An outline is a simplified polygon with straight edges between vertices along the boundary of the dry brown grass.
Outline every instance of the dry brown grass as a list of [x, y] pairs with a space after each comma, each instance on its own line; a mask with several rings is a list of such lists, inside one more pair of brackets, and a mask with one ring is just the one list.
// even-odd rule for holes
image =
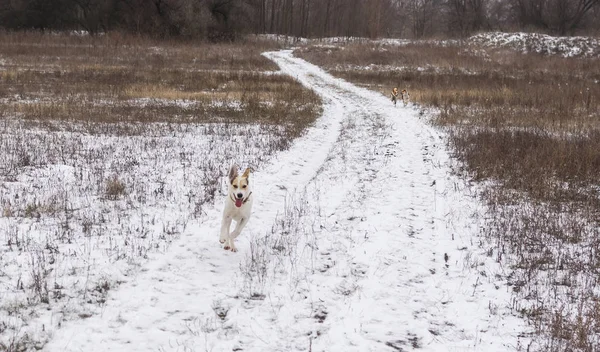
[[[127, 36], [112, 33], [100, 37], [57, 35], [44, 35], [36, 33], [1, 33], [0, 38], [0, 118], [21, 118], [36, 126], [53, 127], [57, 121], [67, 121], [73, 126], [97, 132], [98, 124], [136, 122], [198, 123], [217, 122], [284, 124], [290, 137], [296, 137], [318, 115], [320, 102], [319, 98], [290, 77], [271, 73], [277, 66], [259, 54], [263, 51], [276, 48], [275, 43], [252, 41], [233, 44], [212, 44], [174, 41], [164, 42], [146, 38]], [[127, 127], [124, 133], [132, 133]]]
[[89, 68], [132, 67], [142, 68], [147, 67], [158, 68], [169, 67], [174, 69], [243, 70], [274, 70], [277, 66], [259, 54], [265, 51], [276, 49], [278, 45], [273, 42], [248, 39], [244, 42], [215, 44], [193, 41], [170, 40], [168, 41], [114, 32], [99, 36], [82, 36], [59, 34], [45, 34], [37, 32], [0, 32], [0, 51], [7, 67], [27, 67], [40, 70], [55, 68], [63, 68], [70, 65]]
[[[352, 45], [338, 50], [310, 47], [299, 51], [301, 56], [317, 64], [327, 67], [333, 74], [357, 83], [374, 88], [386, 94], [394, 86], [408, 89], [413, 100], [439, 108], [442, 112], [438, 122], [443, 125], [465, 124], [486, 127], [538, 127], [562, 132], [572, 130], [577, 132], [585, 128], [596, 128], [600, 126], [598, 116], [600, 109], [600, 59], [569, 59], [536, 55], [511, 55], [505, 51], [489, 51], [483, 57], [468, 53], [464, 47], [436, 47], [429, 45], [412, 45], [400, 47], [387, 47], [383, 50], [377, 47], [364, 48], [364, 45]], [[381, 65], [369, 70], [355, 68], [370, 64]], [[381, 56], [375, 60], [379, 52]]]
[[122, 196], [126, 194], [126, 187], [125, 183], [120, 180], [115, 174], [106, 181], [105, 194], [106, 198], [111, 200], [115, 200]]
[[[510, 257], [507, 263], [513, 270], [507, 279], [518, 299], [514, 309], [528, 318], [538, 333], [537, 346], [544, 351], [595, 351], [600, 333], [598, 317], [600, 254], [596, 249], [600, 244], [600, 122], [600, 59], [570, 59], [532, 54], [525, 55], [505, 50], [483, 50], [479, 48], [459, 46], [410, 45], [398, 47], [357, 44], [338, 48], [307, 47], [297, 51], [299, 55], [326, 68], [335, 75], [386, 94], [394, 86], [408, 89], [412, 99], [425, 106], [433, 106], [440, 112], [433, 121], [449, 130], [452, 149], [464, 167], [464, 176], [489, 184], [482, 196], [489, 208], [488, 221], [483, 231], [493, 245], [489, 252], [503, 262]], [[375, 65], [366, 70], [360, 66]]]

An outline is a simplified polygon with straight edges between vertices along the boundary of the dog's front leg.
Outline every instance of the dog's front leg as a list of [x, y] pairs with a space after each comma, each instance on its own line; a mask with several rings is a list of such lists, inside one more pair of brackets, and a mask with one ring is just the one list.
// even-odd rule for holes
[[233, 219], [229, 216], [223, 215], [222, 224], [220, 233], [219, 242], [223, 244], [224, 243], [228, 240], [229, 236], [229, 230], [232, 220]]
[[238, 250], [237, 249], [234, 244], [234, 240], [238, 237], [243, 229], [247, 223], [248, 222], [246, 218], [242, 218], [239, 222], [236, 223], [236, 227], [235, 228], [229, 235], [228, 243], [225, 248], [226, 250], [228, 246], [231, 251], [235, 252]]

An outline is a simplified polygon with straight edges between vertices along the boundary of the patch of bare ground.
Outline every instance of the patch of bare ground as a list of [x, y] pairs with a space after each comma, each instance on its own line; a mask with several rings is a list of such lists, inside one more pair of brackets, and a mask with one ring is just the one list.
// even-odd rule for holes
[[600, 60], [592, 58], [566, 58], [533, 54], [520, 54], [506, 49], [480, 48], [473, 46], [440, 46], [425, 44], [411, 44], [404, 46], [388, 46], [362, 43], [335, 47], [307, 46], [296, 51], [297, 55], [326, 68], [335, 75], [386, 94], [395, 86], [408, 89], [412, 100], [437, 112], [433, 121], [449, 131], [451, 147], [460, 163], [458, 169], [465, 177], [483, 182], [482, 200], [489, 206], [483, 233], [488, 239], [488, 254], [511, 269], [507, 281], [515, 295], [514, 310], [528, 319], [537, 333], [527, 350], [554, 351], [595, 351], [600, 342], [600, 281], [600, 143]]
[[233, 161], [257, 169], [276, 152], [287, 148], [320, 114], [321, 102], [317, 95], [293, 79], [277, 73], [275, 65], [260, 54], [264, 51], [278, 48], [277, 44], [254, 40], [225, 44], [212, 44], [183, 41], [163, 41], [114, 33], [94, 37], [17, 32], [0, 34], [0, 350], [17, 351], [40, 349], [65, 320], [83, 319], [100, 312], [109, 292], [133, 277], [142, 263], [155, 253], [166, 251], [170, 243], [187, 230], [189, 222], [199, 219], [221, 190], [220, 180]]

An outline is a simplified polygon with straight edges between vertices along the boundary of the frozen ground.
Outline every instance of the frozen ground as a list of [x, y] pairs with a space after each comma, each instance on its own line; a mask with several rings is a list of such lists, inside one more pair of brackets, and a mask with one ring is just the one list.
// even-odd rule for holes
[[[129, 135], [92, 134], [62, 130], [60, 122], [51, 130], [32, 128], [17, 121], [5, 120], [0, 139], [0, 200], [0, 349], [6, 346], [14, 351], [17, 346], [40, 347], [64, 321], [83, 318], [100, 312], [109, 291], [134, 277], [138, 267], [156, 254], [167, 251], [171, 242], [185, 232], [186, 226], [204, 213], [207, 199], [220, 188], [219, 179], [223, 172], [220, 167], [236, 157], [252, 165], [260, 165], [274, 144], [280, 143], [276, 130], [264, 125], [212, 124], [201, 125], [167, 124], [152, 124], [143, 127], [132, 124], [107, 129], [114, 132], [126, 129]], [[125, 186], [124, 194], [111, 194], [106, 190], [113, 180]]]
[[511, 314], [509, 289], [505, 284], [503, 271], [487, 253], [477, 234], [482, 209], [464, 185], [452, 176], [443, 137], [421, 120], [413, 107], [394, 107], [385, 97], [334, 78], [286, 51], [266, 54], [280, 65], [281, 69], [317, 91], [326, 103], [322, 118], [288, 150], [277, 155], [253, 175], [255, 203], [251, 221], [237, 241], [239, 253], [224, 251], [217, 241], [223, 199], [207, 209], [199, 219], [190, 221], [166, 253], [153, 254], [134, 279], [128, 279], [116, 289], [108, 292], [102, 308], [87, 318], [46, 327], [51, 338], [44, 351], [491, 351], [512, 351], [528, 343], [521, 338], [526, 330], [525, 323]]
[[535, 52], [550, 55], [559, 55], [565, 57], [596, 57], [600, 56], [600, 42], [597, 38], [591, 37], [572, 36], [566, 37], [557, 37], [536, 33], [527, 33], [519, 32], [513, 33], [491, 32], [474, 35], [468, 39], [467, 42], [485, 47], [500, 48], [509, 48], [521, 52]]

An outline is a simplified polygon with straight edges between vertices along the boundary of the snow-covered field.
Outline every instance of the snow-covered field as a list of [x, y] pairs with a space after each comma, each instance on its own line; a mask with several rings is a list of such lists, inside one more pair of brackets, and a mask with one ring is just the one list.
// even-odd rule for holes
[[[342, 77], [386, 95], [393, 86], [406, 87], [414, 98], [424, 105], [419, 108], [440, 117], [440, 121], [454, 132], [452, 153], [466, 163], [459, 166], [465, 178], [479, 181], [480, 199], [488, 205], [485, 218], [480, 222], [480, 232], [493, 242], [488, 253], [506, 268], [512, 293], [512, 309], [527, 318], [536, 336], [524, 349], [543, 351], [596, 351], [600, 339], [596, 248], [598, 240], [597, 172], [591, 172], [589, 177], [575, 166], [593, 167], [598, 159], [595, 146], [598, 127], [598, 108], [593, 97], [597, 95], [598, 40], [590, 37], [554, 37], [532, 33], [485, 33], [460, 41], [413, 41], [411, 45], [399, 40], [368, 41], [363, 38], [336, 38], [313, 41], [297, 50], [296, 54], [322, 66], [338, 77]], [[590, 151], [548, 156], [547, 151], [564, 150], [564, 145], [576, 145]], [[485, 163], [480, 160], [501, 160], [511, 154], [510, 161]], [[525, 133], [522, 144], [517, 137], [500, 138], [504, 136]], [[536, 161], [549, 160], [545, 167], [537, 170]], [[578, 123], [556, 123], [555, 116]], [[523, 174], [542, 175], [513, 181]], [[546, 144], [537, 152], [533, 146], [539, 141]], [[544, 192], [536, 193], [533, 189], [541, 184]], [[521, 55], [517, 53], [539, 53], [544, 55]], [[529, 152], [514, 155], [517, 150]], [[575, 178], [586, 180], [578, 184]]]
[[543, 34], [518, 32], [516, 33], [488, 32], [472, 36], [466, 41], [472, 45], [478, 45], [483, 47], [500, 48], [508, 48], [524, 53], [533, 52], [550, 55], [559, 55], [565, 57], [600, 57], [600, 40], [593, 37], [572, 36], [568, 37], [556, 37]]
[[[598, 96], [598, 40], [593, 38], [571, 37], [559, 38], [536, 34], [512, 33], [484, 33], [447, 48], [440, 45], [383, 46], [370, 44], [345, 46], [313, 45], [297, 51], [298, 55], [326, 67], [331, 73], [387, 94], [392, 86], [406, 87], [419, 102], [431, 107], [439, 122], [453, 130], [452, 154], [465, 163], [459, 166], [464, 176], [479, 181], [482, 201], [489, 205], [480, 231], [495, 243], [488, 252], [506, 267], [513, 296], [512, 308], [526, 317], [536, 336], [524, 349], [542, 351], [596, 351], [600, 345], [600, 306], [598, 302], [598, 260], [596, 256], [599, 236], [598, 213], [597, 170], [583, 171], [576, 166], [594, 167], [599, 159], [597, 144], [599, 108], [593, 97]], [[578, 123], [555, 123], [555, 116]], [[564, 153], [574, 145], [588, 151], [575, 150]], [[535, 164], [543, 160], [549, 161], [541, 166]], [[520, 98], [505, 100], [509, 96]]]
[[42, 346], [65, 321], [84, 318], [102, 311], [108, 293], [122, 283], [133, 279], [140, 266], [155, 254], [165, 252], [172, 241], [188, 231], [188, 225], [197, 221], [207, 211], [202, 207], [222, 188], [218, 180], [225, 171], [222, 166], [234, 161], [250, 165], [260, 165], [281, 138], [275, 126], [223, 124], [189, 125], [177, 124], [152, 124], [148, 126], [128, 126], [133, 130], [144, 130], [141, 135], [92, 135], [82, 132], [54, 131], [31, 129], [13, 121], [5, 121], [4, 133], [0, 134], [0, 147], [3, 151], [1, 195], [0, 241], [0, 341], [6, 346]]
[[[482, 209], [469, 187], [451, 175], [451, 162], [445, 149], [445, 137], [428, 126], [413, 107], [393, 107], [386, 98], [333, 77], [285, 51], [266, 54], [288, 74], [315, 90], [324, 100], [324, 114], [314, 125], [286, 151], [269, 156], [275, 133], [260, 126], [221, 124], [161, 126], [152, 135], [97, 137], [84, 134], [15, 129], [15, 136], [2, 136], [2, 146], [25, 152], [4, 163], [22, 171], [3, 183], [3, 211], [20, 212], [19, 222], [12, 217], [0, 218], [5, 240], [2, 246], [0, 329], [5, 346], [18, 339], [48, 351], [345, 351], [511, 351], [527, 344], [525, 323], [511, 314], [511, 297], [504, 272], [478, 236]], [[222, 176], [232, 161], [257, 168], [253, 176], [255, 202], [253, 216], [238, 242], [239, 253], [224, 252], [218, 242], [222, 196], [214, 204], [201, 202], [207, 192], [221, 193], [224, 187]], [[61, 221], [61, 234], [47, 234], [48, 221]], [[48, 220], [43, 214], [59, 207], [65, 219]], [[113, 180], [126, 186], [123, 194], [106, 191]], [[38, 256], [55, 256], [50, 267], [40, 267]], [[74, 166], [91, 158], [89, 171]], [[59, 295], [59, 303], [47, 304], [43, 299]], [[21, 194], [37, 195], [23, 200]]]
[[258, 37], [293, 45], [298, 44], [318, 45], [322, 46], [357, 43], [365, 43], [396, 46], [402, 46], [412, 44], [426, 44], [446, 46], [466, 45], [487, 48], [501, 48], [512, 49], [518, 52], [526, 53], [533, 52], [549, 55], [559, 55], [565, 57], [600, 57], [600, 39], [593, 37], [574, 36], [564, 37], [557, 37], [544, 34], [517, 32], [512, 33], [498, 32], [485, 32], [460, 40], [453, 39], [445, 40], [413, 40], [389, 38], [385, 38], [374, 40], [358, 37], [335, 37], [312, 39], [293, 37], [281, 35], [263, 35]]

